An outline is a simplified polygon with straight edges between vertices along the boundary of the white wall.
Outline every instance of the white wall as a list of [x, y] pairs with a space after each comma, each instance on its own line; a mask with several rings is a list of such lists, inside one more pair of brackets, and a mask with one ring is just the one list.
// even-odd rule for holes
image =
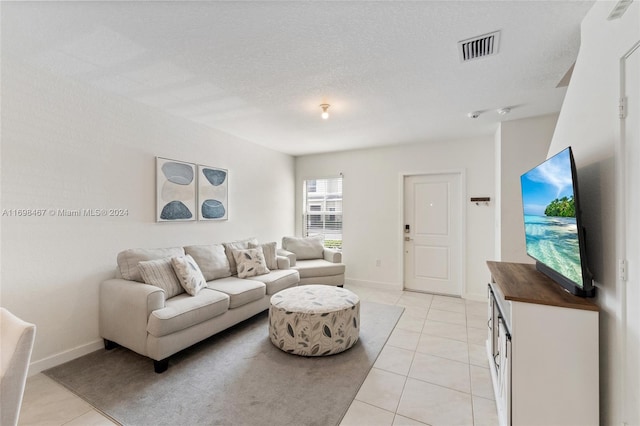
[[496, 174], [496, 184], [498, 188], [499, 208], [498, 216], [499, 242], [499, 260], [508, 262], [531, 263], [535, 262], [526, 253], [523, 222], [523, 215], [520, 176], [546, 159], [549, 146], [551, 142], [557, 119], [559, 114], [553, 114], [536, 117], [502, 122], [496, 134], [496, 143], [500, 145], [496, 149], [499, 159]]
[[[493, 196], [494, 186], [494, 147], [492, 138], [481, 139], [410, 145], [296, 157], [296, 230], [301, 233], [302, 201], [302, 181], [307, 178], [337, 176], [341, 171], [344, 175], [343, 188], [344, 229], [343, 236], [343, 259], [347, 266], [346, 273], [347, 282], [398, 289], [402, 288], [403, 279], [402, 234], [403, 212], [402, 175], [464, 170], [466, 178], [465, 208], [466, 212], [466, 284], [465, 297], [486, 299], [486, 284], [490, 277], [485, 261], [493, 259], [494, 251], [493, 219], [495, 205], [479, 206], [468, 202], [469, 196]], [[376, 259], [381, 259], [381, 266], [376, 266]]]
[[[129, 210], [126, 217], [60, 217], [47, 214], [43, 217], [2, 217], [1, 305], [38, 326], [31, 373], [99, 348], [98, 321], [98, 285], [114, 273], [118, 251], [133, 247], [160, 247], [210, 243], [255, 236], [262, 241], [277, 241], [294, 230], [294, 161], [291, 157], [190, 122], [163, 114], [158, 111], [31, 68], [3, 55], [2, 68], [2, 209], [83, 209], [121, 208]], [[229, 220], [222, 222], [155, 223], [155, 156], [225, 168], [229, 170]]]
[[[633, 382], [632, 386], [638, 387], [637, 360], [635, 372], [625, 370], [621, 362], [624, 349], [621, 345], [621, 284], [617, 278], [617, 241], [625, 231], [616, 221], [619, 213], [616, 209], [619, 188], [616, 182], [616, 167], [615, 148], [620, 139], [620, 122], [618, 118], [619, 76], [619, 60], [640, 38], [640, 5], [636, 0], [621, 19], [608, 21], [607, 17], [615, 2], [598, 1], [586, 16], [582, 24], [582, 37], [581, 48], [548, 154], [553, 155], [568, 145], [572, 145], [576, 162], [583, 215], [583, 222], [587, 230], [588, 259], [598, 290], [597, 302], [601, 308], [600, 317], [600, 396], [601, 424], [618, 425], [623, 421], [636, 425], [639, 420], [637, 401], [627, 401], [629, 413], [625, 414], [624, 404], [626, 393], [622, 385], [622, 378]], [[629, 258], [639, 259], [640, 253], [630, 253]], [[640, 123], [635, 123], [636, 129]]]
[[501, 247], [502, 235], [501, 224], [502, 220], [501, 197], [501, 184], [498, 178], [502, 175], [501, 154], [502, 149], [501, 138], [501, 130], [499, 126], [494, 135], [494, 165], [495, 169], [494, 190], [494, 203], [496, 207], [494, 217], [494, 260], [501, 260], [502, 256], [502, 251]]

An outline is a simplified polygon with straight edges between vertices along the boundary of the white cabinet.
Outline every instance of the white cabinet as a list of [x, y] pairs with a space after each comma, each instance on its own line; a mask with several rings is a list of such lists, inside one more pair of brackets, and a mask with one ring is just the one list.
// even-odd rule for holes
[[535, 269], [535, 265], [498, 262], [487, 262], [492, 275], [492, 282], [489, 286], [490, 294], [487, 349], [499, 417], [501, 425], [581, 425], [599, 425], [599, 410], [598, 321], [599, 309], [591, 300], [573, 296]]

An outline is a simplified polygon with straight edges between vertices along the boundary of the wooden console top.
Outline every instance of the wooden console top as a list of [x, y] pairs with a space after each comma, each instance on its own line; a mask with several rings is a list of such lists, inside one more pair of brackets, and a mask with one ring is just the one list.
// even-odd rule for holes
[[537, 270], [533, 264], [512, 263], [506, 262], [487, 261], [493, 282], [498, 285], [506, 300], [576, 309], [599, 311], [599, 307], [589, 299], [576, 296], [566, 291], [558, 284]]

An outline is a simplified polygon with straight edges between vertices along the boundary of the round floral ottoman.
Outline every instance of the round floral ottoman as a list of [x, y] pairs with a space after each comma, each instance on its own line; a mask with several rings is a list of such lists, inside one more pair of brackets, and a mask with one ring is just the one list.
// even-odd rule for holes
[[350, 291], [339, 287], [323, 285], [304, 285], [283, 290], [272, 296], [270, 300], [269, 317], [269, 333], [271, 342], [277, 347], [286, 352], [304, 356], [324, 356], [339, 353], [353, 346], [359, 338], [359, 325], [360, 301], [357, 295]]

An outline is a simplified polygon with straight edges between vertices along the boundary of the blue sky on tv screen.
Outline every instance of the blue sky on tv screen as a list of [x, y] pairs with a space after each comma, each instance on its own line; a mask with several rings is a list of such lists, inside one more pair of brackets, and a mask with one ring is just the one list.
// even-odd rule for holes
[[565, 196], [569, 197], [573, 196], [573, 189], [571, 171], [571, 165], [569, 153], [569, 147], [567, 149], [552, 157], [537, 167], [521, 176], [521, 181], [524, 215], [532, 215], [543, 216], [545, 208], [555, 199]]

